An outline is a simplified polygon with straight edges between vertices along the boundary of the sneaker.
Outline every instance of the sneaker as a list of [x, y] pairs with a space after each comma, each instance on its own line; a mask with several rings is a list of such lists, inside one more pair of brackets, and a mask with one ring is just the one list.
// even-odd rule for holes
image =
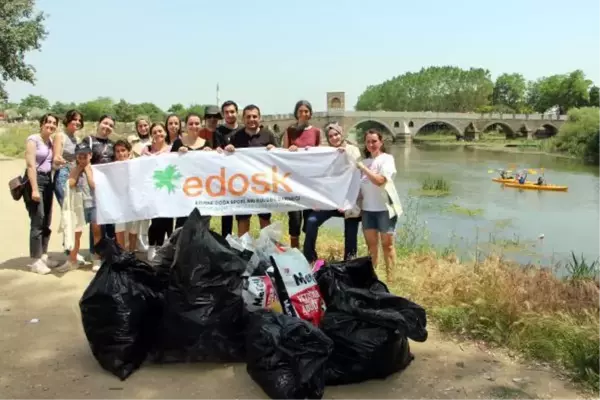
[[93, 272], [97, 272], [100, 269], [101, 265], [101, 260], [97, 259], [94, 259], [92, 263], [92, 270]]
[[77, 254], [77, 263], [82, 265], [86, 263], [85, 257], [80, 254]]
[[67, 260], [67, 261], [57, 268], [56, 271], [60, 273], [65, 273], [76, 269], [79, 267], [78, 263], [74, 262], [70, 261], [72, 260]]
[[47, 267], [51, 268], [55, 268], [59, 266], [60, 264], [60, 263], [54, 260], [50, 260], [47, 254], [43, 254], [41, 258], [41, 260], [45, 263]]
[[154, 246], [150, 246], [148, 249], [147, 254], [147, 261], [149, 261], [149, 262], [153, 260], [156, 254], [156, 249]]
[[51, 270], [42, 259], [37, 259], [34, 263], [30, 265], [30, 268], [32, 272], [43, 275], [47, 274], [51, 272]]

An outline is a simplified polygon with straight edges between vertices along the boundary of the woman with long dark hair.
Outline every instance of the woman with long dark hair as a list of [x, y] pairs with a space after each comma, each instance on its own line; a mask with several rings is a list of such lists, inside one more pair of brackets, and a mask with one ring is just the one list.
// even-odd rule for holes
[[[185, 154], [190, 151], [211, 151], [213, 143], [210, 141], [200, 137], [201, 125], [201, 117], [195, 113], [190, 113], [185, 117], [186, 131], [186, 135], [179, 138], [174, 141], [171, 147], [171, 152], [177, 152], [181, 154]], [[178, 228], [184, 225], [184, 224], [188, 217], [177, 217], [175, 227]]]
[[172, 145], [176, 140], [182, 136], [182, 124], [180, 118], [175, 114], [171, 114], [166, 117], [165, 125], [164, 125], [167, 131], [166, 142], [167, 144]]
[[40, 132], [32, 135], [26, 139], [25, 159], [26, 163], [26, 184], [23, 197], [30, 220], [30, 228], [29, 241], [30, 257], [33, 261], [30, 265], [31, 271], [40, 274], [47, 274], [51, 272], [50, 268], [58, 266], [56, 262], [49, 260], [47, 252], [51, 233], [51, 223], [54, 186], [52, 176], [53, 145], [51, 136], [56, 131], [58, 124], [58, 118], [51, 114], [44, 114], [40, 120]]
[[[315, 127], [310, 124], [310, 120], [312, 116], [312, 106], [307, 100], [299, 100], [294, 107], [294, 116], [297, 122], [289, 127], [283, 135], [282, 147], [292, 151], [297, 151], [302, 148], [304, 149], [319, 146], [321, 142], [321, 133], [320, 129]], [[290, 236], [290, 245], [295, 248], [299, 248], [299, 238], [302, 231], [305, 231], [305, 227], [306, 219], [312, 210], [305, 210], [301, 211], [296, 211], [288, 212], [288, 232]]]
[[[148, 239], [149, 246], [147, 256], [148, 261], [153, 261], [157, 247], [163, 246], [165, 235], [167, 238], [173, 233], [173, 219], [157, 217], [152, 219], [148, 232]], [[166, 139], [168, 136], [165, 126], [161, 123], [153, 123], [149, 130], [152, 142], [151, 144], [146, 146], [142, 152], [142, 156], [155, 156], [167, 154], [170, 152], [170, 147], [167, 143]]]

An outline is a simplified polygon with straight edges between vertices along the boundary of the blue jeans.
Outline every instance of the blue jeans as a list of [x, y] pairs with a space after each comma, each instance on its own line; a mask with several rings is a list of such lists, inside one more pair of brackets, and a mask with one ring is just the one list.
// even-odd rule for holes
[[[306, 229], [303, 252], [308, 262], [311, 263], [317, 260], [316, 243], [319, 227], [330, 218], [335, 217], [339, 217], [344, 218], [344, 215], [336, 210], [320, 210], [311, 212], [305, 222]], [[344, 221], [344, 260], [352, 259], [357, 255], [357, 244], [358, 228], [361, 217], [356, 218], [346, 218]]]
[[65, 186], [66, 186], [71, 169], [71, 165], [67, 164], [56, 171], [54, 175], [54, 193], [59, 204], [62, 209], [64, 200]]

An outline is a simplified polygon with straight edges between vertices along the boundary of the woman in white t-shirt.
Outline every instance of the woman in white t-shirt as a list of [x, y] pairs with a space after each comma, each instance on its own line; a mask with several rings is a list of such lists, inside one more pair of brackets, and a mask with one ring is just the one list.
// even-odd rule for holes
[[392, 279], [392, 269], [396, 261], [394, 237], [398, 217], [403, 213], [399, 198], [393, 182], [396, 171], [395, 161], [392, 155], [386, 153], [381, 132], [371, 128], [365, 135], [365, 158], [362, 162], [357, 160], [357, 166], [361, 172], [362, 220], [363, 230], [368, 249], [374, 265], [377, 265], [379, 245], [381, 241], [388, 279]]

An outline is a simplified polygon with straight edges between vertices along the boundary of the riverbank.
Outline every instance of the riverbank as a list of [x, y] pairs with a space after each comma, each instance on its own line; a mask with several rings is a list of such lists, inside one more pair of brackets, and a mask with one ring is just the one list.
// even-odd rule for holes
[[533, 140], [519, 139], [508, 139], [496, 137], [477, 140], [479, 141], [457, 141], [454, 136], [430, 134], [432, 135], [424, 135], [421, 137], [413, 138], [413, 144], [424, 146], [447, 148], [453, 148], [460, 147], [481, 150], [510, 153], [540, 155], [547, 155], [559, 158], [571, 159], [576, 160], [577, 158], [571, 155], [548, 150], [549, 146], [545, 145], [544, 139]]
[[[501, 255], [488, 257], [480, 262], [465, 260], [461, 261], [449, 250], [437, 251], [422, 240], [422, 234], [412, 231], [413, 227], [405, 223], [399, 232], [398, 260], [394, 272], [393, 280], [387, 282], [395, 293], [409, 298], [424, 306], [440, 331], [484, 342], [486, 346], [507, 348], [525, 360], [547, 363], [561, 370], [590, 390], [598, 391], [600, 352], [599, 328], [600, 318], [599, 286], [590, 269], [585, 269], [584, 260], [567, 267], [572, 274], [563, 279], [557, 277], [550, 269], [524, 266], [503, 260]], [[321, 229], [317, 246], [320, 258], [340, 260], [343, 256], [343, 243], [340, 232], [330, 229]], [[359, 246], [359, 255], [368, 254], [362, 237]], [[377, 272], [382, 279], [386, 276], [380, 265]], [[218, 232], [218, 221], [213, 221]]]
[[[585, 279], [563, 281], [553, 276], [549, 270], [526, 269], [491, 258], [480, 263], [461, 262], [448, 250], [444, 256], [434, 252], [417, 229], [411, 226], [409, 215], [403, 217], [398, 237], [400, 247], [395, 279], [389, 283], [395, 293], [412, 299], [425, 306], [432, 321], [432, 335], [426, 343], [410, 343], [417, 359], [406, 371], [385, 381], [327, 389], [327, 396], [348, 398], [359, 397], [396, 398], [400, 393], [411, 398], [472, 397], [491, 398], [573, 398], [582, 396], [556, 375], [556, 369], [562, 369], [591, 390], [595, 387], [593, 376], [598, 373], [598, 291]], [[12, 229], [0, 231], [0, 241], [5, 244], [0, 249], [0, 314], [6, 339], [0, 345], [0, 368], [10, 372], [0, 377], [0, 385], [9, 398], [103, 397], [188, 398], [192, 396], [223, 398], [263, 398], [240, 366], [204, 365], [146, 366], [124, 383], [120, 383], [100, 369], [91, 356], [81, 328], [77, 302], [93, 275], [87, 268], [63, 275], [38, 276], [27, 271], [27, 216], [23, 203], [7, 200], [3, 212], [3, 222]], [[317, 246], [321, 258], [341, 259], [343, 247], [340, 232], [322, 228]], [[61, 260], [58, 207], [54, 207], [50, 254]], [[1, 162], [0, 179], [6, 181], [22, 171], [22, 160]], [[358, 254], [366, 255], [366, 248], [361, 238]], [[212, 226], [218, 232], [220, 219], [214, 217]], [[287, 224], [287, 218], [279, 214], [275, 219]], [[253, 220], [253, 229], [256, 234], [257, 222]], [[84, 383], [74, 389], [73, 382]], [[87, 243], [87, 231], [81, 241]]]

